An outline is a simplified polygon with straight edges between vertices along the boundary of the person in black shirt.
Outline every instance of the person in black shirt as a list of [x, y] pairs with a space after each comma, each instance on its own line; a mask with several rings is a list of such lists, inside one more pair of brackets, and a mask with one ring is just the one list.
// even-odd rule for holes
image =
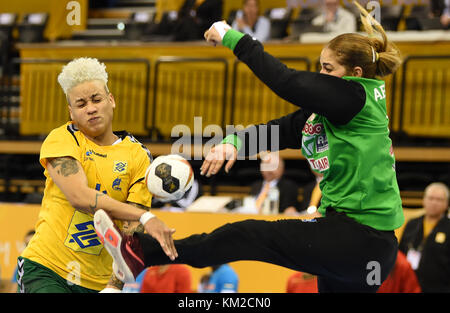
[[261, 160], [260, 172], [262, 176], [262, 180], [258, 180], [251, 185], [251, 195], [255, 196], [256, 200], [264, 191], [266, 185], [277, 188], [279, 191], [279, 195], [278, 214], [295, 215], [299, 213], [298, 211], [299, 204], [297, 200], [298, 196], [298, 186], [296, 182], [288, 178], [284, 175], [285, 171], [285, 162], [281, 157], [274, 153], [273, 153]]
[[423, 216], [410, 220], [407, 224], [404, 231], [398, 248], [405, 254], [412, 267], [415, 271], [423, 292], [450, 292], [450, 221], [448, 216], [449, 198], [449, 189], [444, 183], [431, 183], [425, 190], [423, 201], [425, 213]]

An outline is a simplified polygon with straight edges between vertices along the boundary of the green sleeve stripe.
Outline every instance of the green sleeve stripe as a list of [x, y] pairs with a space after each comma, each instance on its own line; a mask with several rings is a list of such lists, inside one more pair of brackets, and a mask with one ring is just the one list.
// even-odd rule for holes
[[230, 134], [223, 139], [222, 144], [231, 144], [236, 147], [237, 150], [239, 151], [242, 145], [242, 141], [241, 140], [238, 136], [234, 134]]
[[227, 31], [222, 41], [223, 46], [227, 47], [234, 51], [234, 50], [236, 46], [239, 41], [245, 34], [233, 29], [231, 29]]

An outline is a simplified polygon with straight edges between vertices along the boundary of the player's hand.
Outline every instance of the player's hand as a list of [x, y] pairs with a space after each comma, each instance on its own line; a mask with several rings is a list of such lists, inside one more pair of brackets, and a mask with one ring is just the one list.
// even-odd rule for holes
[[152, 217], [149, 221], [145, 223], [144, 227], [147, 233], [157, 240], [160, 243], [161, 247], [167, 256], [173, 261], [178, 255], [173, 240], [172, 236], [175, 232], [175, 229], [171, 229], [166, 226], [161, 220], [156, 217]]
[[215, 45], [222, 43], [223, 38], [228, 30], [232, 27], [225, 22], [226, 21], [222, 21], [220, 22], [216, 22], [204, 33], [204, 37], [208, 43], [211, 43]]
[[228, 173], [231, 168], [234, 164], [237, 159], [237, 150], [235, 146], [231, 144], [221, 144], [212, 148], [206, 157], [200, 169], [201, 171], [200, 175], [205, 175], [205, 173], [208, 178], [211, 174], [213, 175], [217, 174], [220, 169], [223, 165], [226, 159], [227, 161], [225, 168], [225, 172]]

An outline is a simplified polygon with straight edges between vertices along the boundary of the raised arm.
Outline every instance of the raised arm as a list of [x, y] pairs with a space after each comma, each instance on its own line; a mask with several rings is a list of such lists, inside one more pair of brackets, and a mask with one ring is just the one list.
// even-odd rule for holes
[[362, 109], [365, 103], [365, 91], [361, 84], [329, 75], [305, 71], [299, 71], [289, 68], [276, 58], [264, 51], [262, 44], [248, 35], [243, 34], [226, 26], [219, 29], [223, 24], [216, 23], [204, 34], [208, 42], [221, 43], [232, 50], [239, 60], [245, 63], [259, 79], [280, 97], [295, 105], [325, 117], [334, 124], [346, 124]]

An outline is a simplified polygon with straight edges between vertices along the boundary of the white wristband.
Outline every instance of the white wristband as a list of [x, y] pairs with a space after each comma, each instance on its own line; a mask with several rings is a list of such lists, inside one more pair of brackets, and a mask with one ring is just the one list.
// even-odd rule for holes
[[223, 39], [223, 38], [228, 30], [230, 29], [229, 25], [221, 21], [219, 22], [215, 22], [211, 27], [211, 28], [214, 27], [219, 34], [221, 38], [222, 41]]
[[142, 225], [144, 225], [151, 219], [155, 217], [155, 215], [150, 212], [146, 211], [148, 212], [143, 213], [140, 218], [139, 220]]

